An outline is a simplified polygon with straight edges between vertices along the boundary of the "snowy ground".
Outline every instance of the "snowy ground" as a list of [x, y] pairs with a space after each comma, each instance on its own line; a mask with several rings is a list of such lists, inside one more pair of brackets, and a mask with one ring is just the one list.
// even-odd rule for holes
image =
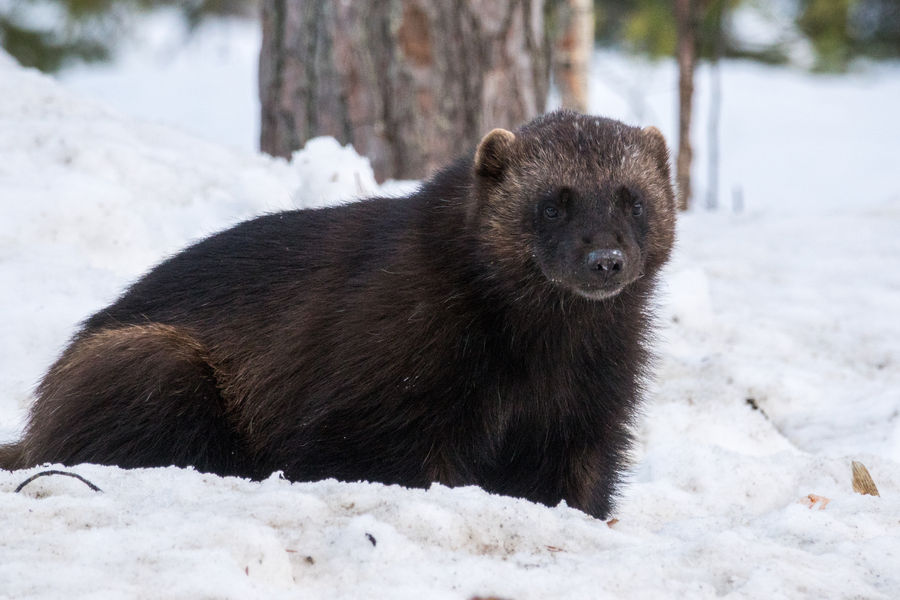
[[[118, 597], [217, 598], [345, 597], [440, 598], [596, 598], [601, 597], [900, 598], [900, 177], [899, 68], [889, 67], [841, 79], [728, 63], [724, 76], [722, 189], [742, 188], [744, 211], [688, 214], [681, 219], [679, 245], [661, 301], [658, 374], [638, 434], [634, 470], [612, 526], [565, 507], [547, 508], [469, 488], [414, 490], [359, 483], [291, 484], [275, 477], [260, 484], [172, 469], [127, 471], [87, 465], [71, 469], [103, 488], [98, 494], [70, 477], [41, 478], [15, 494], [13, 489], [34, 471], [0, 474], [0, 598]], [[289, 163], [234, 150], [126, 116], [0, 58], [0, 340], [0, 439], [15, 438], [35, 383], [82, 319], [112, 299], [130, 280], [187, 243], [255, 213], [367, 194], [376, 188], [364, 160], [326, 140], [319, 140]], [[669, 65], [644, 65], [601, 53], [591, 89], [595, 111], [672, 130], [673, 74]], [[850, 487], [850, 460], [866, 463], [882, 497], [858, 496]], [[809, 509], [808, 493], [830, 498]]]

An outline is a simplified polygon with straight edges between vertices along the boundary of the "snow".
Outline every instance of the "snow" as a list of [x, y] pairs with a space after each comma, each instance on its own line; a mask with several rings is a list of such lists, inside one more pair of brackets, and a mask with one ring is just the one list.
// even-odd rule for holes
[[176, 8], [157, 7], [153, 11], [141, 13], [139, 18], [122, 16], [127, 33], [122, 35], [112, 61], [106, 64], [76, 65], [62, 72], [59, 77], [71, 88], [104, 100], [108, 104], [132, 116], [173, 126], [208, 140], [247, 151], [257, 148], [259, 137], [259, 101], [257, 89], [258, 56], [262, 29], [253, 19], [223, 18], [202, 22], [190, 33]]
[[[14, 488], [40, 469], [0, 473], [0, 598], [164, 597], [271, 598], [293, 597], [500, 598], [844, 597], [893, 598], [900, 596], [900, 283], [900, 125], [893, 109], [900, 90], [900, 69], [895, 65], [836, 79], [727, 61], [724, 72], [722, 189], [743, 188], [744, 210], [688, 213], [679, 222], [679, 244], [660, 296], [656, 372], [637, 432], [634, 465], [612, 523], [602, 523], [564, 505], [549, 508], [471, 488], [415, 490], [369, 483], [246, 481], [173, 468], [128, 471], [89, 464], [70, 468], [103, 489], [97, 493], [68, 476], [40, 477], [15, 494]], [[330, 139], [315, 139], [288, 162], [257, 155], [124, 114], [0, 56], [0, 390], [0, 440], [17, 437], [35, 384], [82, 319], [110, 301], [143, 271], [190, 242], [257, 213], [353, 199], [378, 190], [366, 160]], [[673, 140], [674, 78], [670, 63], [648, 64], [600, 52], [591, 88], [595, 112], [659, 127]], [[856, 495], [851, 488], [850, 460], [861, 460], [871, 472], [882, 497]], [[697, 85], [702, 113], [706, 72]], [[809, 493], [830, 499], [810, 506]], [[705, 157], [698, 154], [701, 190]], [[392, 194], [415, 184], [391, 185]]]

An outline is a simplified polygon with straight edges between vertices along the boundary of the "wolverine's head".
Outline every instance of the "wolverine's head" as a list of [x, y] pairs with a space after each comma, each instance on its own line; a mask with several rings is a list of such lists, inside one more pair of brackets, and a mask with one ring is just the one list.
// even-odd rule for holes
[[475, 201], [469, 216], [497, 261], [536, 267], [546, 280], [581, 297], [598, 300], [611, 297], [645, 275], [655, 273], [668, 258], [674, 239], [675, 209], [665, 141], [657, 128], [633, 128], [617, 121], [560, 111], [536, 119], [513, 132], [495, 128], [483, 138], [474, 155]]

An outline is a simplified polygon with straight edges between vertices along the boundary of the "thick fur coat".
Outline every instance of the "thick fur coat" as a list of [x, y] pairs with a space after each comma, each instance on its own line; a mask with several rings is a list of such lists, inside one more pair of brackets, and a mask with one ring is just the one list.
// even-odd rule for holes
[[410, 197], [372, 199], [335, 207], [279, 213], [254, 219], [204, 240], [163, 262], [132, 286], [119, 300], [90, 318], [40, 384], [23, 440], [0, 451], [1, 464], [10, 469], [48, 462], [69, 464], [89, 462], [129, 467], [179, 465], [215, 473], [262, 478], [279, 469], [291, 480], [364, 480], [415, 486], [476, 484], [489, 491], [553, 505], [562, 500], [599, 518], [608, 514], [648, 361], [649, 305], [656, 278], [673, 245], [675, 214], [665, 142], [657, 130], [632, 128], [608, 119], [557, 111], [513, 131], [493, 130], [473, 153], [435, 175]]

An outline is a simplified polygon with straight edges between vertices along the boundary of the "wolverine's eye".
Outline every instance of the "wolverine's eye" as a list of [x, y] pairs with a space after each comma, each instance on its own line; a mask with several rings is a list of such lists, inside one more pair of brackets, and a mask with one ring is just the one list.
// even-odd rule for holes
[[626, 186], [621, 186], [618, 190], [618, 198], [623, 203], [624, 207], [631, 206], [631, 212], [634, 217], [640, 217], [643, 213], [643, 205], [639, 198], [633, 190]]
[[551, 219], [555, 219], [559, 217], [559, 210], [555, 206], [549, 205], [544, 208], [544, 214], [546, 218]]

